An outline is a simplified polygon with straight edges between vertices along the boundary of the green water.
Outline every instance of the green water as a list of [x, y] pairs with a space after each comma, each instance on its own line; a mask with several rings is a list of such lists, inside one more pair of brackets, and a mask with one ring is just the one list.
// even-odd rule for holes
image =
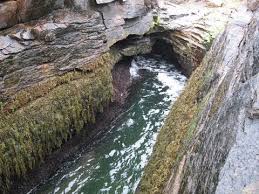
[[102, 193], [107, 194], [119, 194], [134, 193], [143, 172], [143, 170], [148, 161], [153, 149], [159, 129], [162, 125], [169, 110], [172, 104], [179, 95], [185, 84], [186, 78], [174, 68], [173, 64], [170, 64], [158, 56], [152, 57], [135, 57], [132, 62], [131, 72], [132, 80], [137, 83], [132, 87], [131, 94], [128, 100], [130, 107], [120, 116], [103, 136], [94, 142], [92, 146], [83, 151], [74, 161], [67, 162], [55, 175], [43, 184], [35, 188], [31, 193], [56, 193], [61, 194], [65, 193], [96, 194]]

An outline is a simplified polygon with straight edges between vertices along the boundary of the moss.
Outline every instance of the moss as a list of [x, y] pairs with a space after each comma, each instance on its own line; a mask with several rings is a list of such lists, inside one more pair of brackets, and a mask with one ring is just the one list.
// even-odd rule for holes
[[160, 21], [161, 23], [160, 18], [158, 15], [154, 15], [156, 16], [153, 16], [153, 27], [157, 27], [160, 26]]
[[[70, 82], [74, 80], [79, 80], [82, 76], [82, 72], [80, 72], [74, 71], [61, 76], [58, 76], [51, 79], [34, 85], [30, 87], [18, 92], [14, 95], [9, 100], [1, 104], [4, 105], [2, 108], [4, 112], [13, 112], [23, 107], [32, 101], [38, 98], [43, 97], [49, 93], [50, 91], [59, 86]], [[98, 64], [102, 64], [106, 63], [111, 66], [120, 60], [121, 56], [114, 51], [110, 51], [110, 52], [103, 55], [95, 61], [86, 65], [86, 66], [82, 68], [83, 72], [90, 72], [97, 68], [100, 65]]]
[[196, 127], [199, 120], [199, 114], [204, 106], [204, 104], [207, 98], [204, 98], [204, 88], [207, 88], [208, 83], [210, 79], [207, 78], [208, 71], [206, 66], [201, 64], [195, 71], [191, 77], [185, 89], [176, 102], [173, 106], [168, 116], [164, 125], [161, 130], [150, 161], [146, 168], [142, 179], [139, 186], [139, 193], [163, 193], [163, 189], [165, 185], [171, 174], [172, 166], [177, 166], [186, 150], [193, 136]]
[[[71, 72], [43, 84], [32, 87], [18, 94], [9, 105], [4, 107], [4, 111], [0, 111], [0, 191], [7, 191], [10, 183], [10, 178], [14, 176], [24, 176], [27, 171], [38, 165], [43, 161], [45, 157], [58, 148], [75, 133], [79, 133], [83, 128], [85, 124], [95, 122], [95, 116], [96, 112], [101, 111], [111, 100], [113, 95], [113, 91], [111, 70], [112, 66], [119, 58], [109, 53], [104, 55], [90, 65], [94, 67], [90, 73], [78, 72]], [[8, 107], [14, 107], [12, 111], [6, 111]]]

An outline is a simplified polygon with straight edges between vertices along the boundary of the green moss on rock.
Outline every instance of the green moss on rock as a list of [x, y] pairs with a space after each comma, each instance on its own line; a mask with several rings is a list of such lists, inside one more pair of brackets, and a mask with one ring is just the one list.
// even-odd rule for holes
[[190, 143], [192, 136], [199, 120], [199, 114], [204, 106], [206, 99], [204, 89], [208, 88], [209, 83], [211, 79], [207, 79], [207, 75], [209, 71], [205, 65], [200, 65], [195, 71], [192, 75], [185, 89], [173, 106], [166, 120], [165, 124], [160, 131], [156, 145], [155, 145], [153, 153], [149, 163], [146, 168], [142, 179], [139, 185], [138, 193], [152, 194], [157, 193], [162, 193], [166, 183], [168, 181], [171, 174], [172, 168], [178, 164], [184, 153], [188, 144]]
[[[20, 93], [0, 111], [0, 191], [6, 192], [10, 183], [10, 178], [14, 176], [21, 176], [25, 175], [27, 171], [38, 165], [43, 161], [45, 157], [58, 148], [74, 134], [80, 132], [86, 123], [95, 123], [95, 116], [96, 112], [100, 111], [111, 101], [113, 94], [112, 77], [111, 70], [112, 66], [119, 58], [114, 56], [110, 53], [104, 55], [90, 65], [93, 65], [92, 72], [88, 73], [80, 72], [71, 72], [50, 81], [23, 91]], [[11, 109], [14, 111], [6, 111]]]

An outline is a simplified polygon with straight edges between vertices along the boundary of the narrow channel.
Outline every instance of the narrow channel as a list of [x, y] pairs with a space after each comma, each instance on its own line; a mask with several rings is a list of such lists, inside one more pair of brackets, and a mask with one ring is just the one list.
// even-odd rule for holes
[[173, 103], [177, 98], [185, 85], [186, 77], [177, 70], [174, 65], [165, 60], [160, 56], [137, 56], [132, 59], [130, 71], [133, 83], [128, 100], [129, 105], [126, 111], [118, 117], [103, 136], [99, 138], [89, 147], [79, 154], [77, 158], [72, 161], [67, 162], [57, 173], [43, 184], [35, 188], [29, 193], [56, 194], [81, 193], [90, 194], [104, 193], [119, 194], [134, 193], [141, 177], [145, 166], [152, 152], [159, 130], [163, 123]]

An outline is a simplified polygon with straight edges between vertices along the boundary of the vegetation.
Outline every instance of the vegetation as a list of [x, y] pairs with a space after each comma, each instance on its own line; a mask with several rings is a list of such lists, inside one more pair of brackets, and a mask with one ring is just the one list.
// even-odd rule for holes
[[16, 97], [3, 108], [1, 104], [0, 119], [0, 189], [3, 193], [7, 191], [10, 184], [10, 179], [14, 176], [24, 176], [27, 171], [38, 165], [43, 161], [45, 157], [58, 148], [66, 141], [71, 138], [73, 134], [81, 131], [86, 123], [95, 123], [95, 113], [102, 110], [103, 106], [105, 106], [112, 100], [113, 92], [111, 69], [113, 64], [119, 59], [109, 53], [105, 54], [92, 64], [94, 67], [90, 73], [81, 72], [77, 71], [68, 73], [53, 80], [26, 90], [16, 95]]
[[164, 125], [161, 130], [150, 161], [148, 165], [145, 170], [145, 172], [139, 187], [139, 193], [163, 193], [163, 189], [171, 174], [172, 168], [177, 165], [185, 152], [190, 142], [199, 120], [199, 114], [204, 107], [208, 98], [207, 93], [209, 86], [211, 82], [211, 78], [209, 79], [207, 75], [210, 71], [207, 67], [206, 68], [204, 64], [199, 66], [192, 75], [184, 91], [173, 106], [170, 112]]

